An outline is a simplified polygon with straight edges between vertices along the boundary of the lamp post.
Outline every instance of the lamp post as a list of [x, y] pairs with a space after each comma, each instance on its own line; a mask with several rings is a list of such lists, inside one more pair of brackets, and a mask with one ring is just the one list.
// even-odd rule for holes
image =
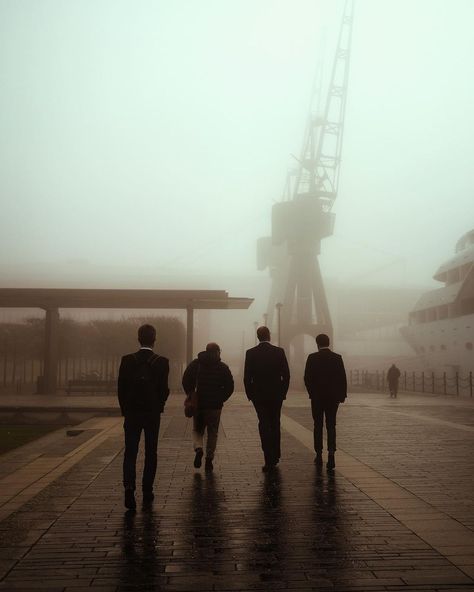
[[281, 346], [281, 309], [283, 305], [281, 302], [277, 302], [275, 306], [276, 306], [277, 310], [278, 331], [278, 346]]

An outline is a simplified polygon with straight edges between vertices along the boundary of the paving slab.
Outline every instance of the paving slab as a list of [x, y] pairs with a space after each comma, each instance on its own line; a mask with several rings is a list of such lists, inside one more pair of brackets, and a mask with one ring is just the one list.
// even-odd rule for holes
[[[278, 469], [269, 475], [261, 472], [262, 459], [254, 410], [242, 395], [234, 396], [224, 410], [214, 474], [193, 469], [190, 422], [182, 416], [182, 398], [173, 395], [163, 419], [159, 445], [159, 464], [153, 508], [138, 507], [136, 512], [124, 511], [121, 486], [122, 424], [120, 417], [99, 417], [73, 429], [93, 432], [70, 444], [75, 439], [61, 429], [32, 446], [5, 457], [8, 470], [3, 474], [0, 456], [0, 477], [10, 489], [0, 500], [0, 590], [122, 591], [129, 590], [203, 591], [248, 590], [394, 590], [417, 591], [474, 590], [474, 561], [473, 518], [474, 500], [472, 447], [474, 435], [468, 430], [474, 411], [470, 402], [448, 406], [449, 401], [419, 397], [416, 401], [399, 398], [400, 412], [384, 398], [354, 394], [338, 416], [338, 440], [337, 467], [334, 476], [317, 470], [313, 463], [311, 417], [306, 397], [292, 392], [284, 408], [282, 440], [283, 457]], [[61, 457], [61, 442], [67, 443]]]

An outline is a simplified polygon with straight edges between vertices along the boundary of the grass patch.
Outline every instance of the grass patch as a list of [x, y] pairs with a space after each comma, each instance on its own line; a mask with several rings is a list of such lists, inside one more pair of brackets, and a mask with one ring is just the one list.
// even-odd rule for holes
[[59, 429], [60, 426], [44, 425], [0, 425], [0, 454], [7, 452], [36, 439], [52, 431]]

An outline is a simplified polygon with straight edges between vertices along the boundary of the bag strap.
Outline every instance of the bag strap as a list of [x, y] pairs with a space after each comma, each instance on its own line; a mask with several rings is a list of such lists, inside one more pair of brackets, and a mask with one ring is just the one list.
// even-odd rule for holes
[[196, 374], [195, 389], [194, 389], [197, 393], [199, 378], [201, 370], [201, 365], [198, 361], [198, 365]]
[[[154, 353], [146, 360], [143, 361], [151, 366], [155, 365], [153, 364], [161, 357], [157, 354]], [[136, 352], [135, 352], [132, 354], [136, 362], [139, 363], [140, 361]]]
[[160, 356], [157, 354], [153, 353], [152, 356], [151, 356], [147, 359], [147, 363], [151, 366], [153, 366], [157, 360], [158, 360]]

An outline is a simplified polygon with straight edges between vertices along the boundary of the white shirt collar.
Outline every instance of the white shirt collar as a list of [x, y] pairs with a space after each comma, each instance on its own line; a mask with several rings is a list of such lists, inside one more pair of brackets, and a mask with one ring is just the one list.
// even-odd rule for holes
[[140, 350], [148, 350], [153, 351], [153, 348], [151, 347], [146, 346], [142, 346], [141, 345]]

